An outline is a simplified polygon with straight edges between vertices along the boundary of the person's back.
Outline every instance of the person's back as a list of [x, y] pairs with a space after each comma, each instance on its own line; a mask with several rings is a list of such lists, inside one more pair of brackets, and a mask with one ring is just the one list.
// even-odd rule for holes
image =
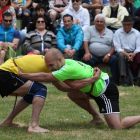
[[[24, 55], [26, 56], [22, 56], [20, 57], [14, 58], [14, 62], [13, 63], [13, 58], [11, 58], [4, 63], [0, 66], [0, 69], [7, 71], [12, 72], [16, 74], [18, 74], [18, 70], [17, 67], [19, 67], [22, 71], [26, 73], [26, 72], [30, 73], [45, 72], [50, 72], [50, 71], [46, 65], [44, 60], [44, 56], [40, 55]], [[14, 63], [15, 61], [15, 65]]]
[[[94, 71], [94, 69], [90, 66], [83, 63], [82, 62], [69, 59], [65, 59], [65, 65], [59, 70], [52, 72], [52, 73], [55, 77], [61, 81], [64, 81], [68, 79], [76, 80], [80, 79], [84, 79], [88, 78], [93, 77]], [[109, 77], [108, 77], [107, 73], [101, 72], [101, 74], [100, 79], [95, 82], [93, 90], [91, 94], [95, 96], [99, 96], [104, 90], [105, 86], [105, 81], [103, 80], [108, 80]], [[90, 91], [92, 86], [92, 84], [91, 84], [79, 90], [83, 91], [81, 92], [86, 92], [86, 93]], [[100, 89], [99, 87], [100, 85]]]

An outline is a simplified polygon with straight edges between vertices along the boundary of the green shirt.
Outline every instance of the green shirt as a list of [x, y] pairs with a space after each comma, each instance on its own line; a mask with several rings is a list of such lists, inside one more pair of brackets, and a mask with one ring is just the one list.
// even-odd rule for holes
[[[88, 78], [93, 77], [94, 69], [90, 66], [83, 63], [82, 62], [69, 59], [65, 59], [65, 65], [59, 70], [52, 72], [53, 75], [60, 81], [64, 81], [70, 79], [75, 80], [80, 79], [84, 79]], [[91, 94], [95, 96], [99, 96], [103, 91], [104, 89], [104, 85], [105, 81], [103, 81], [109, 78], [107, 74], [108, 73], [105, 73], [101, 72], [101, 75], [98, 81], [95, 82], [93, 90]], [[92, 84], [89, 85], [81, 89], [78, 90], [82, 90], [81, 91], [86, 93], [90, 91]]]

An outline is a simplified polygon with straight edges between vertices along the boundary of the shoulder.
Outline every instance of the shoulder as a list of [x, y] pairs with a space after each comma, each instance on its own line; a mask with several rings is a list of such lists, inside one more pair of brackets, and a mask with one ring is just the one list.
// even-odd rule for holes
[[107, 10], [111, 9], [110, 6], [109, 4], [109, 6], [105, 6], [103, 9], [103, 10]]
[[132, 31], [136, 34], [136, 37], [138, 35], [139, 37], [140, 32], [137, 30], [133, 28], [132, 27]]
[[112, 30], [109, 29], [105, 27], [106, 32], [111, 35], [113, 35], [113, 34]]
[[119, 35], [123, 33], [123, 27], [122, 27], [118, 29], [117, 29], [114, 35]]
[[124, 7], [120, 5], [119, 6], [119, 10], [126, 10], [126, 11], [128, 10]]

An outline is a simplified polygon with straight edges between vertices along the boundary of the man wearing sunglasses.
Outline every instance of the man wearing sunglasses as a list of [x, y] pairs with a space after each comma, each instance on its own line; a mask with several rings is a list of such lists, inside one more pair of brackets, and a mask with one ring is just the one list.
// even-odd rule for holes
[[[72, 6], [70, 6], [64, 11], [63, 16], [67, 14], [69, 14], [73, 16], [74, 24], [76, 24], [82, 28], [84, 32], [89, 25], [90, 27], [90, 19], [88, 10], [84, 8], [81, 6], [82, 0], [72, 0]], [[63, 19], [62, 17], [61, 22], [61, 27], [62, 27], [64, 26]]]
[[[8, 51], [9, 47], [11, 49], [16, 50], [19, 43], [20, 38], [20, 34], [18, 30], [17, 29], [15, 30], [12, 24], [12, 17], [11, 13], [7, 12], [3, 14], [3, 23], [0, 27], [0, 64], [4, 63], [4, 61], [6, 53], [8, 53], [7, 49]], [[6, 50], [7, 52], [5, 52]]]

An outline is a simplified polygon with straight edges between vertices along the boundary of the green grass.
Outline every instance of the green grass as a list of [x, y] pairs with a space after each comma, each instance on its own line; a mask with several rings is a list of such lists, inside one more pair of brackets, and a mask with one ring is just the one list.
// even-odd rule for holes
[[[40, 126], [48, 129], [52, 132], [48, 133], [36, 134], [34, 133], [30, 134], [26, 133], [30, 122], [32, 109], [32, 105], [31, 105], [21, 113], [14, 119], [14, 122], [18, 122], [24, 124], [24, 127], [20, 128], [2, 127], [0, 129], [0, 140], [94, 140], [136, 140], [140, 140], [140, 123], [131, 128], [126, 130], [111, 130], [106, 123], [101, 125], [96, 125], [88, 126], [84, 125], [89, 122], [93, 118], [88, 113], [80, 108], [71, 101], [69, 99], [65, 93], [57, 90], [53, 85], [47, 83], [48, 90], [48, 94], [42, 111], [40, 117], [39, 122]], [[120, 102], [121, 118], [126, 116], [139, 115], [140, 113], [140, 102], [139, 95], [140, 97], [139, 87], [130, 87], [126, 88], [119, 86], [120, 98]], [[0, 113], [0, 122], [4, 120], [4, 119], [10, 112], [13, 108], [15, 98], [10, 96], [5, 99], [0, 98], [0, 104], [1, 102], [0, 108], [1, 112]], [[96, 103], [92, 100], [93, 105], [98, 109]]]

